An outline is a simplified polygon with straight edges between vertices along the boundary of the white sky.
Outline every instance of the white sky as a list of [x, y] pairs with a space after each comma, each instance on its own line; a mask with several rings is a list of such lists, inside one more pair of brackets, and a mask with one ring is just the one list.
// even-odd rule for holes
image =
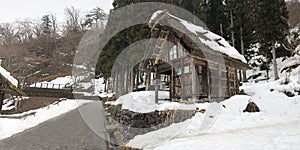
[[44, 15], [51, 13], [55, 14], [57, 16], [57, 20], [60, 22], [64, 21], [64, 9], [67, 7], [73, 6], [77, 9], [79, 9], [83, 12], [87, 12], [98, 6], [99, 7], [103, 9], [108, 13], [111, 8], [113, 7], [112, 4], [113, 0], [0, 0], [0, 23], [7, 22], [12, 22], [18, 20], [22, 20], [26, 18], [32, 19], [36, 19], [40, 18]]

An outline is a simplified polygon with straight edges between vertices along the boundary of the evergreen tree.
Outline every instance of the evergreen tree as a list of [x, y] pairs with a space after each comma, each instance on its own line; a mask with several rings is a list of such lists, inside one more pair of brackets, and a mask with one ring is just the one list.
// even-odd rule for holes
[[227, 0], [226, 3], [229, 20], [233, 20], [230, 27], [231, 35], [231, 43], [233, 43], [233, 39], [235, 44], [234, 45], [236, 49], [240, 51], [241, 54], [246, 55], [246, 49], [250, 48], [251, 44], [257, 43], [254, 32], [256, 27], [255, 22], [256, 6], [255, 8], [256, 3], [251, 0]]
[[201, 21], [206, 22], [206, 9], [207, 5], [206, 0], [192, 0], [193, 12], [194, 15], [198, 17]]
[[86, 15], [86, 19], [84, 23], [83, 22], [83, 26], [92, 27], [93, 24], [96, 24], [96, 27], [98, 27], [100, 22], [101, 26], [103, 26], [103, 20], [104, 22], [107, 18], [107, 17], [106, 13], [103, 11], [104, 10], [98, 7], [97, 7], [92, 10]]
[[51, 34], [52, 22], [49, 16], [50, 15], [44, 15], [41, 20], [42, 20], [42, 32], [47, 35], [50, 35]]
[[261, 53], [268, 58], [268, 59], [269, 64], [273, 58], [273, 60], [275, 79], [278, 79], [278, 73], [276, 59], [276, 50], [280, 50], [278, 46], [274, 44], [279, 44], [284, 43], [286, 35], [287, 35], [288, 31], [288, 13], [286, 7], [285, 1], [283, 0], [261, 0], [259, 6], [260, 4], [260, 9], [258, 17], [258, 25], [257, 32], [259, 40], [262, 46]]
[[228, 39], [227, 33], [229, 26], [229, 22], [227, 18], [228, 18], [226, 12], [226, 7], [224, 3], [224, 0], [208, 0], [207, 7], [206, 19], [206, 23], [209, 29], [213, 32], [224, 37], [226, 39]]

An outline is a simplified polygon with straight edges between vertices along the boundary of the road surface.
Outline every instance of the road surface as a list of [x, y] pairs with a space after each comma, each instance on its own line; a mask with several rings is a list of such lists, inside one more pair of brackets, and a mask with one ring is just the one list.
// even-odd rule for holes
[[[0, 141], [0, 149], [3, 150], [106, 150], [107, 148], [106, 142], [104, 138], [101, 138], [105, 137], [104, 118], [103, 112], [101, 115], [98, 111], [103, 111], [103, 107], [98, 104], [101, 102], [94, 102], [85, 105], [78, 109], [69, 112], [58, 117], [41, 124], [33, 128], [27, 130], [21, 133], [15, 135], [9, 138]], [[89, 124], [93, 126], [93, 130], [88, 126], [86, 122], [86, 118], [95, 121]], [[93, 117], [85, 117], [89, 115]], [[97, 119], [93, 118], [97, 117]]]

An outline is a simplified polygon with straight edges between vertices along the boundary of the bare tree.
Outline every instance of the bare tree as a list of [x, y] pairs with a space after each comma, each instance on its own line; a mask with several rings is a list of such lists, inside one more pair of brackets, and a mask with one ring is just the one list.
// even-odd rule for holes
[[16, 43], [17, 39], [16, 36], [17, 38], [17, 33], [15, 29], [12, 24], [7, 23], [3, 23], [1, 24], [0, 25], [0, 40], [1, 44], [7, 47], [9, 47], [13, 44]]
[[64, 24], [65, 29], [64, 29], [67, 34], [71, 32], [77, 32], [82, 30], [81, 21], [80, 10], [77, 9], [72, 6], [70, 7], [65, 8], [66, 22], [65, 26]]
[[289, 23], [291, 27], [293, 27], [297, 25], [298, 24], [300, 24], [300, 1], [298, 0], [292, 0], [285, 2], [287, 3], [287, 7], [289, 12]]

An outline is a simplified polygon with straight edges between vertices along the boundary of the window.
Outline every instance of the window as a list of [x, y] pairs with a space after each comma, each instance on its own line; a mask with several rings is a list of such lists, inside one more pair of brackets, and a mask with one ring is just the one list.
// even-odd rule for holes
[[185, 66], [184, 69], [184, 74], [186, 74], [190, 73], [190, 69], [189, 71], [190, 67], [189, 66]]
[[177, 58], [177, 47], [178, 46], [174, 45], [170, 48], [170, 60], [173, 60]]
[[182, 73], [181, 68], [178, 68], [177, 71], [177, 75], [181, 75]]

